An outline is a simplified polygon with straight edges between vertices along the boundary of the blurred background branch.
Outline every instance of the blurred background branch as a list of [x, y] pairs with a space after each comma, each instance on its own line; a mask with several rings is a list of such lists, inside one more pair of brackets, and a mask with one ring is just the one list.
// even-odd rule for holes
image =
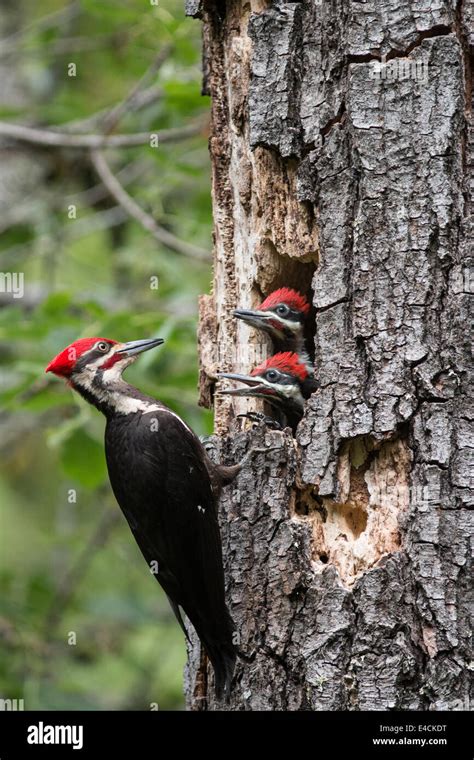
[[158, 225], [154, 218], [143, 210], [126, 191], [112, 172], [109, 167], [102, 152], [96, 150], [91, 152], [91, 159], [95, 170], [112, 197], [116, 200], [129, 216], [137, 221], [142, 227], [153, 235], [157, 241], [178, 253], [193, 258], [210, 261], [210, 254], [203, 249], [181, 240], [174, 235]]
[[[164, 597], [131, 539], [110, 493], [103, 454], [103, 422], [59, 383], [44, 377], [44, 367], [54, 354], [80, 335], [99, 334], [126, 340], [158, 333], [166, 338], [166, 351], [144, 359], [130, 370], [130, 380], [176, 409], [202, 436], [211, 432], [212, 416], [197, 407], [196, 315], [198, 294], [209, 289], [211, 240], [210, 185], [207, 146], [208, 102], [200, 96], [201, 84], [199, 27], [183, 15], [182, 0], [161, 0], [158, 7], [136, 0], [42, 0], [35, 4], [10, 0], [0, 5], [0, 271], [24, 276], [21, 294], [4, 284], [0, 292], [0, 523], [0, 694], [6, 698], [25, 698], [25, 709], [148, 709], [151, 701], [163, 708], [179, 708], [183, 705], [181, 686], [186, 647]], [[158, 148], [150, 147], [150, 134], [160, 134]], [[69, 645], [68, 633], [76, 634], [77, 644]], [[67, 75], [71, 62], [75, 64], [76, 76]]]
[[132, 134], [109, 135], [95, 134], [74, 134], [62, 132], [57, 128], [43, 129], [4, 122], [0, 122], [0, 137], [6, 137], [40, 146], [89, 149], [131, 147], [146, 145], [150, 145], [152, 137], [156, 134], [159, 144], [184, 140], [199, 134], [203, 129], [204, 125], [200, 122], [158, 132], [144, 132]]
[[166, 44], [158, 54], [153, 62], [138, 81], [133, 86], [127, 96], [120, 102], [106, 113], [101, 120], [102, 132], [108, 134], [115, 129], [123, 117], [141, 107], [141, 96], [145, 87], [153, 76], [157, 75], [164, 62], [169, 58], [174, 47], [170, 44]]

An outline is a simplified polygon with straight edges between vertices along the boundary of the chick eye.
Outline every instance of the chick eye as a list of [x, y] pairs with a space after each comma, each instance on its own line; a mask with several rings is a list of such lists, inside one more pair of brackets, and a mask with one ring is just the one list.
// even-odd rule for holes
[[284, 304], [281, 304], [277, 306], [276, 312], [280, 315], [285, 316], [289, 314], [290, 310], [288, 306]]
[[100, 351], [105, 353], [106, 352], [109, 350], [109, 345], [105, 342], [99, 342], [97, 345], [97, 349]]
[[274, 370], [269, 370], [266, 374], [267, 379], [272, 382], [276, 380], [278, 377], [278, 372]]

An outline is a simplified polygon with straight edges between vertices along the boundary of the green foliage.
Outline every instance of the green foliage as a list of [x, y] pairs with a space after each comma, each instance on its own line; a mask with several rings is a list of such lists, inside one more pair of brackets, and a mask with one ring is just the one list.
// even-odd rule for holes
[[[54, 355], [78, 337], [95, 334], [126, 341], [160, 334], [167, 341], [162, 348], [144, 355], [130, 371], [128, 379], [181, 414], [200, 435], [211, 432], [211, 415], [197, 407], [197, 297], [209, 288], [210, 266], [184, 257], [160, 245], [134, 221], [127, 220], [106, 193], [96, 193], [99, 183], [84, 152], [30, 149], [24, 152], [34, 171], [40, 162], [43, 168], [40, 179], [16, 200], [14, 211], [19, 213], [1, 236], [2, 271], [24, 272], [25, 298], [0, 303], [0, 403], [1, 407], [0, 538], [0, 696], [25, 699], [25, 709], [149, 709], [152, 702], [162, 709], [182, 707], [182, 674], [186, 645], [166, 600], [139, 553], [122, 517], [94, 543], [103, 517], [118, 511], [108, 484], [103, 447], [104, 420], [56, 378], [44, 375], [44, 368]], [[159, 7], [140, 0], [42, 0], [36, 4], [24, 4], [14, 66], [20, 79], [28, 84], [29, 96], [24, 108], [3, 104], [0, 118], [75, 129], [82, 132], [100, 132], [101, 120], [81, 126], [78, 122], [122, 102], [166, 44], [174, 47], [158, 73], [145, 86], [159, 86], [162, 94], [144, 108], [125, 115], [115, 132], [138, 132], [178, 127], [202, 117], [209, 105], [201, 96], [199, 24], [184, 18], [183, 0], [160, 0]], [[206, 141], [203, 135], [154, 150], [146, 147], [107, 151], [107, 160], [116, 174], [126, 173], [125, 188], [157, 221], [181, 239], [207, 249], [211, 248], [209, 171]], [[76, 63], [77, 77], [67, 76], [68, 63]], [[79, 12], [47, 17], [70, 6]], [[77, 206], [77, 219], [68, 218], [69, 205]], [[68, 644], [69, 632], [76, 632], [77, 644]], [[158, 291], [150, 285], [158, 277]]]

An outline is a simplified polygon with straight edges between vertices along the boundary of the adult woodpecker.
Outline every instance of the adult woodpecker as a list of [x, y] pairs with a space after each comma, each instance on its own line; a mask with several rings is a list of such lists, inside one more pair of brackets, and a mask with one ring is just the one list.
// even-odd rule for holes
[[230, 373], [219, 373], [217, 377], [242, 382], [246, 386], [242, 388], [223, 389], [219, 393], [237, 396], [249, 396], [262, 398], [269, 403], [277, 412], [281, 424], [287, 423], [294, 433], [299, 422], [303, 415], [305, 399], [309, 398], [318, 386], [317, 382], [308, 370], [308, 368], [296, 352], [280, 352], [253, 369], [249, 375]]
[[109, 479], [116, 498], [145, 559], [166, 593], [180, 625], [187, 637], [180, 609], [184, 610], [195, 629], [213, 666], [217, 697], [228, 696], [236, 659], [236, 649], [233, 642], [234, 625], [226, 606], [221, 541], [217, 517], [217, 501], [221, 487], [229, 483], [241, 468], [213, 464], [198, 438], [179, 416], [160, 402], [142, 393], [122, 379], [122, 373], [142, 353], [163, 343], [161, 338], [120, 343], [109, 339], [96, 337], [77, 340], [52, 359], [46, 370], [66, 379], [68, 384], [106, 416], [105, 447]]
[[284, 287], [271, 293], [258, 308], [253, 310], [243, 309], [234, 310], [234, 316], [257, 328], [269, 334], [273, 345], [273, 353], [286, 352], [293, 352], [298, 354], [300, 358], [307, 366], [310, 374], [315, 371], [305, 345], [305, 322], [310, 310], [310, 305], [305, 296], [290, 288]]

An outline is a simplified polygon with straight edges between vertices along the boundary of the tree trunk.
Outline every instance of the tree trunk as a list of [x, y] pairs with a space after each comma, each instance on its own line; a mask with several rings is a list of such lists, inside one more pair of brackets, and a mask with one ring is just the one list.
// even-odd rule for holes
[[[239, 662], [229, 710], [375, 710], [466, 709], [469, 704], [469, 508], [473, 490], [471, 371], [468, 304], [474, 281], [469, 237], [473, 229], [469, 194], [474, 155], [471, 130], [473, 21], [468, 3], [391, 2], [284, 2], [188, 1], [188, 13], [203, 18], [205, 89], [212, 97], [211, 155], [215, 245], [214, 295], [201, 298], [201, 403], [212, 404], [217, 371], [248, 371], [270, 348], [260, 335], [232, 317], [233, 308], [254, 306], [274, 288], [287, 285], [313, 294], [316, 374], [322, 386], [310, 399], [294, 440], [289, 431], [245, 430], [235, 415], [252, 404], [215, 398], [217, 456], [236, 463], [250, 447], [278, 447], [267, 454], [258, 453], [220, 500], [220, 510], [229, 606], [249, 662]], [[196, 645], [192, 648], [187, 673], [187, 702], [190, 709], [225, 709], [216, 702]]]

